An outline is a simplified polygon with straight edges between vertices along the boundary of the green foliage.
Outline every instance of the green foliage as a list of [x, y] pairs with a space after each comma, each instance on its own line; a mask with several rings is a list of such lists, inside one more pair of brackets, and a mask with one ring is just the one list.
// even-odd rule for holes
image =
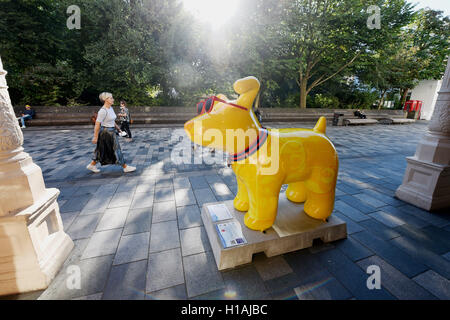
[[[104, 91], [112, 92], [117, 100], [122, 99], [133, 105], [180, 105], [193, 106], [201, 99], [212, 94], [223, 93], [231, 99], [236, 98], [232, 85], [237, 78], [254, 75], [261, 81], [260, 106], [265, 107], [298, 107], [302, 100], [303, 106], [314, 107], [370, 108], [381, 95], [394, 90], [404, 93], [422, 79], [440, 78], [444, 70], [446, 58], [449, 54], [449, 18], [438, 11], [422, 10], [415, 12], [405, 0], [374, 0], [369, 3], [361, 0], [248, 0], [239, 2], [239, 9], [231, 20], [221, 29], [216, 29], [184, 10], [182, 0], [77, 0], [0, 0], [0, 52], [8, 77], [11, 98], [15, 104], [54, 105], [99, 104], [98, 95]], [[67, 7], [74, 4], [81, 8], [81, 30], [70, 30], [66, 27]], [[368, 29], [366, 23], [368, 18], [367, 7], [372, 4], [381, 7], [381, 29]], [[358, 81], [349, 86], [344, 79], [348, 76], [355, 76]]]

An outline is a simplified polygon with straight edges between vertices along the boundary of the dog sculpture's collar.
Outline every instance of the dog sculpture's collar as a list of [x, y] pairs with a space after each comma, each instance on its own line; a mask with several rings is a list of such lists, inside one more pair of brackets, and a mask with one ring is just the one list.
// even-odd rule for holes
[[258, 136], [256, 140], [252, 143], [243, 151], [235, 154], [231, 154], [229, 158], [230, 162], [234, 162], [246, 159], [247, 158], [258, 151], [260, 147], [264, 144], [267, 139], [268, 135], [268, 130], [264, 128], [260, 128]]

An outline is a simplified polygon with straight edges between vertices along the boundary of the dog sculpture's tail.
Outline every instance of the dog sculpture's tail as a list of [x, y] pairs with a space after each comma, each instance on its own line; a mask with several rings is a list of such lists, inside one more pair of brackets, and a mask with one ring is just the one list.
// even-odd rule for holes
[[318, 133], [325, 134], [326, 132], [326, 118], [322, 116], [321, 116], [315, 126], [313, 130], [314, 131]]

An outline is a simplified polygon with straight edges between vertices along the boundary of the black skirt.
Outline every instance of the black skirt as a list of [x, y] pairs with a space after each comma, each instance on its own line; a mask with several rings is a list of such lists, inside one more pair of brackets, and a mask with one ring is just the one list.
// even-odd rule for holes
[[97, 146], [94, 152], [93, 159], [91, 160], [98, 162], [102, 165], [106, 165], [115, 164], [124, 165], [125, 162], [118, 139], [115, 128], [101, 127], [97, 141]]

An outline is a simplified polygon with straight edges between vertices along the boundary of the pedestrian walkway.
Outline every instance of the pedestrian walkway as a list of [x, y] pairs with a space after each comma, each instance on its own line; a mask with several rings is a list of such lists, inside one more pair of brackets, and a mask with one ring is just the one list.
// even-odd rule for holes
[[[210, 152], [199, 149], [190, 157], [192, 164], [172, 162], [174, 150], [189, 143], [181, 128], [137, 128], [133, 130], [134, 142], [128, 143], [122, 139], [122, 149], [129, 164], [137, 167], [136, 173], [124, 174], [119, 166], [102, 167], [98, 175], [85, 169], [95, 147], [91, 144], [92, 130], [24, 131], [24, 149], [42, 169], [47, 187], [57, 187], [61, 192], [58, 202], [65, 229], [74, 241], [75, 248], [59, 273], [47, 290], [17, 298], [62, 299], [432, 299], [450, 299], [450, 213], [431, 214], [392, 197], [402, 181], [406, 166], [406, 157], [414, 155], [418, 143], [427, 129], [427, 123], [419, 122], [412, 125], [356, 127], [329, 127], [326, 132], [338, 150], [340, 167], [334, 215], [347, 222], [348, 238], [331, 244], [315, 243], [313, 247], [267, 259], [262, 252], [255, 255], [252, 263], [230, 270], [218, 271], [200, 215], [201, 206], [206, 203], [233, 199], [237, 190], [234, 174], [222, 161], [210, 164], [200, 161]], [[381, 269], [381, 289], [369, 290], [367, 268], [374, 265]], [[81, 270], [81, 284], [79, 290], [68, 284], [73, 270]], [[267, 127], [311, 127], [313, 124], [271, 123]]]

